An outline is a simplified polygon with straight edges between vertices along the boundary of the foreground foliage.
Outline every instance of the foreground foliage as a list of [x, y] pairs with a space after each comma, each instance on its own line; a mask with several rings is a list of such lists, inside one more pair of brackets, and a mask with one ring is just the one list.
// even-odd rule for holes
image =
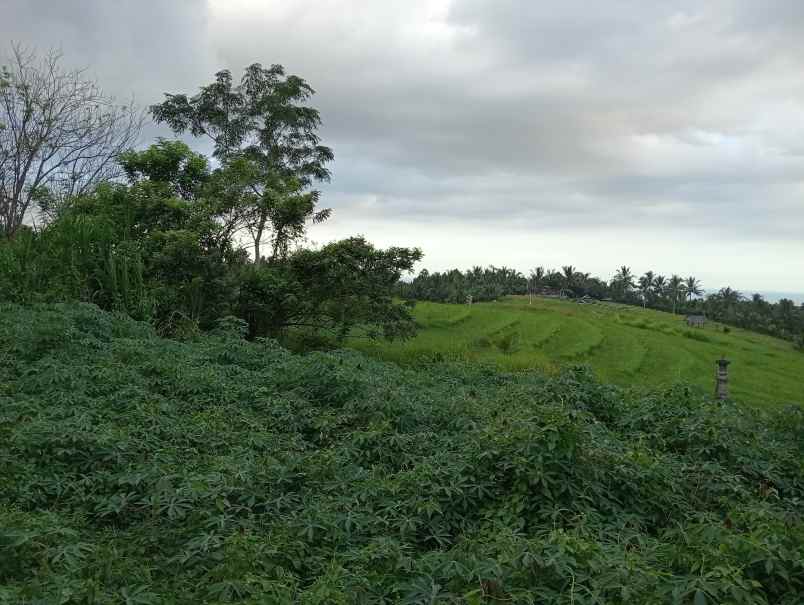
[[158, 339], [147, 325], [80, 305], [0, 306], [0, 603], [696, 603], [800, 603], [804, 597], [804, 414], [798, 408], [769, 412], [710, 402], [684, 385], [636, 399], [615, 388], [599, 384], [581, 367], [552, 378], [537, 374], [503, 374], [477, 366], [429, 366], [411, 372], [348, 352], [293, 355], [269, 341], [245, 342], [242, 321], [222, 321], [217, 333], [188, 343]]

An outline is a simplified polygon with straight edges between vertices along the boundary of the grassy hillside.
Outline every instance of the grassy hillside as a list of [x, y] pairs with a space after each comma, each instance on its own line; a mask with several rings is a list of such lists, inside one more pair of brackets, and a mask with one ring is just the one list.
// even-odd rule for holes
[[407, 364], [433, 358], [490, 362], [504, 369], [540, 368], [552, 370], [569, 363], [589, 363], [601, 380], [625, 386], [640, 385], [650, 387], [667, 385], [680, 381], [692, 383], [708, 391], [713, 391], [715, 360], [725, 354], [731, 361], [731, 390], [734, 398], [756, 405], [804, 402], [804, 354], [794, 350], [789, 342], [747, 331], [710, 324], [705, 329], [688, 329], [681, 316], [629, 306], [612, 304], [585, 305], [552, 299], [536, 298], [531, 305], [525, 297], [510, 297], [500, 302], [469, 305], [452, 305], [418, 302], [414, 313], [422, 328], [417, 337], [405, 342], [377, 342], [355, 341], [350, 346], [384, 359]]
[[550, 376], [532, 372], [504, 374], [471, 364], [438, 364], [413, 371], [348, 352], [293, 355], [270, 342], [245, 342], [233, 331], [184, 343], [156, 338], [148, 326], [108, 315], [89, 305], [60, 305], [26, 308], [0, 306], [0, 604], [54, 604], [456, 604], [800, 604], [804, 598], [804, 414], [798, 408], [762, 410], [709, 402], [692, 388], [677, 387], [638, 397], [598, 383], [581, 369]]

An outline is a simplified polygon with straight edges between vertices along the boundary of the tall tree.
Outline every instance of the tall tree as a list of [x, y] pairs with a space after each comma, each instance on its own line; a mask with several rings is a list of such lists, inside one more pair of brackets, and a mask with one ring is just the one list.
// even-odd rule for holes
[[166, 123], [177, 133], [188, 131], [195, 136], [207, 136], [213, 141], [215, 156], [242, 191], [241, 209], [245, 225], [253, 241], [255, 261], [262, 261], [262, 243], [270, 232], [273, 257], [285, 257], [291, 243], [303, 236], [308, 221], [319, 222], [329, 218], [330, 209], [316, 210], [319, 194], [312, 188], [315, 183], [328, 180], [331, 174], [326, 166], [334, 157], [331, 148], [321, 145], [317, 131], [321, 123], [319, 112], [305, 104], [315, 92], [306, 81], [294, 75], [286, 75], [281, 64], [265, 68], [257, 62], [247, 67], [238, 85], [228, 70], [217, 72], [214, 82], [201, 88], [197, 95], [167, 94], [164, 102], [150, 108], [156, 122]]
[[617, 270], [617, 271], [611, 281], [612, 288], [616, 296], [621, 299], [625, 299], [634, 287], [634, 278], [630, 268], [624, 265]]
[[528, 278], [528, 282], [529, 302], [532, 303], [533, 294], [534, 294], [536, 290], [542, 286], [544, 282], [546, 274], [544, 266], [540, 266], [532, 269]]
[[739, 302], [744, 298], [741, 292], [735, 290], [730, 287], [726, 287], [719, 290], [718, 295], [721, 299], [726, 305], [733, 305]]
[[667, 284], [667, 280], [665, 276], [661, 275], [654, 276], [652, 294], [656, 296], [660, 300], [664, 298], [666, 293]]
[[65, 69], [61, 63], [62, 56], [54, 50], [43, 54], [13, 44], [0, 73], [0, 234], [12, 236], [35, 209], [49, 214], [69, 197], [86, 193], [97, 183], [120, 175], [120, 167], [115, 161], [118, 155], [137, 141], [143, 117], [132, 104], [122, 105], [106, 94], [80, 70]]
[[673, 315], [676, 311], [678, 302], [684, 296], [684, 280], [678, 274], [673, 274], [667, 284], [666, 290], [671, 302]]
[[638, 279], [638, 288], [642, 297], [643, 308], [646, 307], [654, 286], [654, 280], [655, 276], [653, 271], [648, 271]]
[[770, 306], [769, 304], [762, 295], [758, 293], [754, 293], [751, 298], [751, 302], [754, 307], [761, 312], [764, 312]]
[[788, 331], [793, 331], [795, 324], [795, 313], [796, 311], [795, 304], [791, 299], [783, 298], [776, 304], [778, 318], [784, 329]]
[[568, 290], [574, 293], [574, 288], [576, 284], [576, 268], [571, 265], [562, 266], [562, 288]]
[[687, 300], [691, 301], [693, 297], [698, 297], [703, 294], [703, 290], [701, 281], [692, 276], [686, 278], [684, 285], [684, 289]]

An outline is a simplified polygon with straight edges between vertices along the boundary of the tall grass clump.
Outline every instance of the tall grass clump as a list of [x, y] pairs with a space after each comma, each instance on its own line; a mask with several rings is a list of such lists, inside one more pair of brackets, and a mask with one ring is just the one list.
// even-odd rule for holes
[[10, 239], [0, 239], [0, 302], [11, 302], [20, 304], [74, 300], [91, 301], [104, 307], [126, 313], [138, 319], [150, 319], [154, 304], [143, 277], [143, 264], [139, 249], [131, 242], [119, 241], [112, 226], [104, 219], [80, 216], [66, 217], [39, 233], [24, 229]]

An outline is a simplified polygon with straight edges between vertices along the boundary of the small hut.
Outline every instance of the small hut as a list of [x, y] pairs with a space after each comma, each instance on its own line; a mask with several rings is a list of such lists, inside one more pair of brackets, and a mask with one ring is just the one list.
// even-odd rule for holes
[[706, 317], [702, 315], [688, 315], [686, 318], [686, 322], [688, 327], [692, 327], [701, 328], [705, 327]]

